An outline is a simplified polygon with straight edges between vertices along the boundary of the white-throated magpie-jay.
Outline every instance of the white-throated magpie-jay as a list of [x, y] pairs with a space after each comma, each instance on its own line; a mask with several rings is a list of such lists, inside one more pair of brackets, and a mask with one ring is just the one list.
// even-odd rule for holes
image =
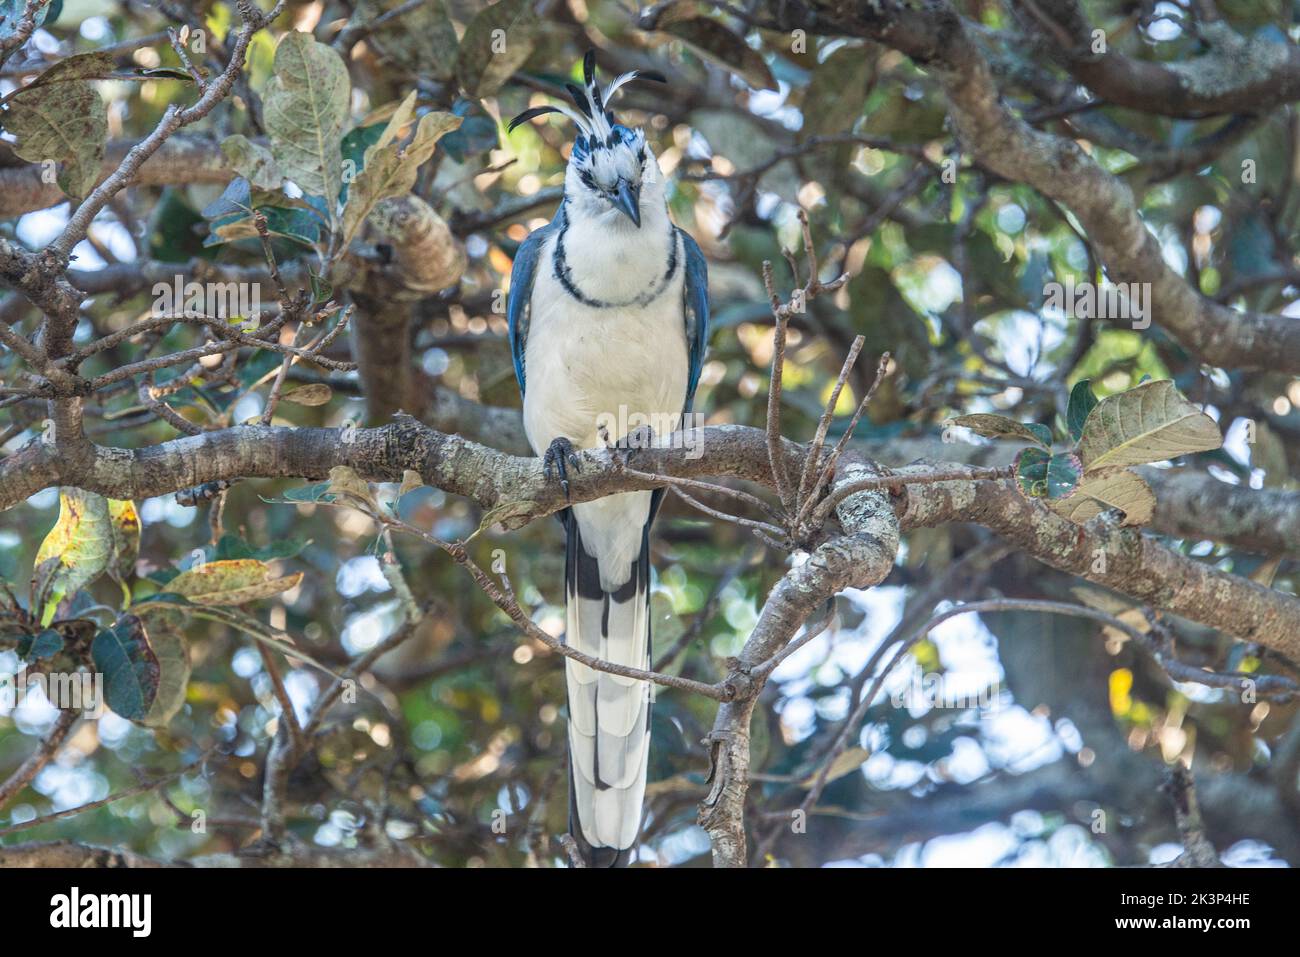
[[[626, 438], [626, 423], [665, 422], [673, 432], [691, 407], [707, 344], [708, 306], [706, 263], [697, 243], [669, 219], [663, 179], [643, 133], [618, 124], [608, 106], [616, 90], [638, 77], [663, 81], [662, 75], [641, 71], [618, 75], [603, 92], [596, 80], [594, 53], [584, 58], [584, 87], [567, 86], [577, 108], [546, 106], [525, 110], [509, 128], [551, 111], [568, 116], [579, 128], [566, 171], [563, 201], [552, 223], [529, 234], [513, 261], [508, 304], [509, 334], [529, 442], [568, 491], [567, 469], [579, 463], [574, 448], [593, 448]], [[640, 828], [649, 754], [651, 688], [648, 683], [594, 670], [566, 659], [571, 833], [592, 867], [628, 864]], [[572, 506], [560, 514], [566, 531], [566, 643], [595, 657], [640, 669], [650, 669], [649, 531], [663, 491], [621, 493]]]

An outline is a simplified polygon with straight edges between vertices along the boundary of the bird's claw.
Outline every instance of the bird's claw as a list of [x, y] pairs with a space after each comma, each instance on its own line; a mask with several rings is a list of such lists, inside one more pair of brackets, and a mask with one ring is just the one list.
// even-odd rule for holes
[[575, 471], [581, 471], [581, 461], [570, 440], [563, 437], [557, 437], [551, 442], [543, 456], [544, 474], [547, 480], [558, 474], [561, 487], [567, 502], [570, 498], [570, 488], [567, 468], [571, 465]]
[[624, 460], [629, 461], [635, 452], [653, 447], [655, 440], [654, 430], [648, 425], [643, 425], [635, 429], [632, 429], [616, 442], [614, 447], [624, 452]]

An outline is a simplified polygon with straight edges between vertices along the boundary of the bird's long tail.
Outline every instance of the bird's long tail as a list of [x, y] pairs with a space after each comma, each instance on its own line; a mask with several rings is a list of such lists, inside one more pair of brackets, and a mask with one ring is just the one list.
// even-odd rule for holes
[[[629, 862], [639, 832], [647, 774], [651, 688], [647, 682], [596, 671], [571, 659], [566, 660], [570, 794], [570, 830], [589, 867], [624, 866]], [[640, 547], [626, 580], [616, 588], [609, 580], [602, 584], [599, 564], [584, 544], [577, 517], [570, 508], [566, 520], [566, 642], [574, 648], [607, 661], [648, 670], [650, 665], [649, 562], [649, 520], [642, 529]]]

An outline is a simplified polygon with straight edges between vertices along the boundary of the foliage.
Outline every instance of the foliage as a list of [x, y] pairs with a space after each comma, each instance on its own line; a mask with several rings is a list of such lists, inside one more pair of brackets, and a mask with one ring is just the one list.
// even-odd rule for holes
[[[813, 435], [855, 336], [865, 340], [828, 427], [831, 446], [870, 387], [877, 358], [893, 355], [854, 442], [890, 466], [938, 459], [1015, 468], [1015, 485], [1060, 540], [1115, 520], [1183, 555], [1294, 596], [1296, 554], [1259, 555], [1233, 514], [1211, 510], [1175, 527], [1160, 521], [1161, 476], [1191, 474], [1294, 497], [1300, 469], [1300, 385], [1284, 370], [1214, 367], [1168, 331], [1047, 305], [1049, 284], [1112, 285], [1076, 215], [1036, 189], [982, 166], [957, 139], [936, 70], [870, 39], [756, 28], [709, 4], [659, 3], [641, 20], [613, 0], [596, 0], [543, 17], [525, 0], [426, 2], [339, 44], [343, 30], [403, 7], [399, 0], [294, 5], [249, 41], [247, 63], [220, 106], [173, 136], [186, 176], [139, 175], [74, 248], [71, 278], [89, 285], [72, 343], [84, 347], [157, 314], [153, 282], [258, 275], [261, 320], [295, 317], [221, 353], [139, 372], [80, 399], [92, 441], [123, 450], [246, 427], [355, 430], [398, 409], [492, 447], [523, 455], [503, 296], [518, 243], [553, 214], [573, 133], [564, 117], [541, 117], [506, 134], [504, 120], [560, 96], [594, 41], [604, 74], [653, 65], [670, 75], [668, 88], [629, 89], [614, 106], [623, 122], [642, 128], [669, 181], [669, 210], [709, 256], [714, 335], [695, 405], [711, 423], [763, 426], [773, 339], [762, 265], [793, 286], [781, 253], [802, 241], [798, 210], [808, 211], [825, 281], [847, 272], [846, 285], [790, 317], [782, 405], [787, 436]], [[315, 728], [315, 758], [294, 775], [286, 827], [302, 843], [349, 853], [383, 832], [439, 865], [557, 863], [546, 836], [564, 832], [564, 674], [556, 653], [521, 633], [456, 563], [423, 540], [391, 538], [352, 503], [464, 546], [550, 635], [563, 631], [564, 554], [556, 522], [504, 530], [536, 503], [518, 500], [488, 511], [409, 475], [387, 484], [279, 461], [275, 476], [122, 502], [69, 486], [39, 492], [0, 516], [0, 671], [103, 673], [111, 711], [78, 773], [124, 790], [145, 762], [179, 767], [218, 747], [224, 759], [166, 792], [177, 807], [232, 821], [261, 805], [262, 766], [293, 705], [300, 723], [357, 659], [408, 628]], [[1041, 810], [995, 806], [988, 819], [1026, 862], [1143, 864], [1170, 834], [1165, 805], [1130, 769], [1189, 759], [1232, 782], [1259, 775], [1296, 719], [1295, 700], [1243, 704], [1227, 692], [1173, 681], [1132, 637], [1093, 623], [1008, 611], [955, 618], [915, 645], [830, 769], [807, 835], [773, 834], [773, 861], [912, 861], [924, 841], [979, 826], [942, 800], [978, 778], [997, 789], [1060, 763], [1077, 763], [1131, 825], [1098, 836], [1083, 804], [1044, 786]], [[995, 71], [1002, 99], [1037, 128], [1067, 138], [1128, 185], [1142, 220], [1193, 292], [1242, 312], [1281, 312], [1295, 299], [1290, 108], [1268, 109], [1222, 136], [1228, 118], [1043, 100], [1045, 89], [1075, 90], [996, 4], [958, 4], [987, 36], [1010, 35]], [[778, 668], [752, 723], [752, 807], [798, 807], [870, 677], [863, 669], [888, 631], [907, 634], [946, 602], [1010, 596], [1083, 602], [1156, 637], [1177, 627], [1177, 651], [1199, 667], [1259, 679], [1295, 675], [1276, 655], [1166, 616], [1152, 625], [1142, 604], [1050, 569], [972, 525], [910, 529], [892, 575], [878, 588], [835, 598], [825, 627]], [[76, 203], [173, 107], [203, 94], [170, 41], [109, 55], [95, 49], [184, 25], [183, 49], [208, 83], [219, 77], [240, 25], [227, 4], [199, 1], [183, 25], [151, 7], [86, 0], [45, 14], [41, 48], [24, 46], [0, 119], [16, 157], [52, 169], [49, 203]], [[659, 670], [705, 682], [726, 676], [777, 580], [799, 562], [667, 495], [657, 527], [652, 613]], [[715, 701], [662, 688], [653, 710], [647, 856], [676, 865], [708, 853], [695, 811], [708, 786]], [[260, 826], [177, 834], [157, 793], [22, 835], [126, 847], [166, 858], [238, 850]], [[223, 331], [180, 321], [123, 336], [75, 363], [85, 380], [217, 343]], [[1145, 63], [1182, 63], [1201, 55], [1201, 42], [1167, 13], [1138, 17], [1087, 4], [1124, 53]], [[973, 708], [890, 703], [912, 676], [993, 691], [997, 722]], [[4, 394], [0, 428], [5, 456], [46, 440], [48, 402]], [[54, 716], [0, 710], [0, 780], [23, 759]], [[72, 211], [56, 204], [10, 216], [4, 240], [43, 246]], [[35, 343], [42, 310], [6, 298], [0, 310], [19, 338]], [[31, 368], [8, 341], [0, 353], [3, 386], [25, 390]], [[59, 785], [49, 775], [19, 799], [44, 814]], [[406, 379], [408, 391], [376, 417], [374, 392]], [[1290, 21], [1224, 9], [1236, 30]], [[1270, 853], [1296, 863], [1300, 842], [1277, 833]], [[378, 373], [351, 365], [366, 344], [380, 353]], [[229, 312], [227, 329], [251, 336], [259, 320]], [[892, 826], [893, 815], [916, 806], [915, 829]], [[952, 425], [998, 442], [953, 441]], [[399, 242], [414, 221], [427, 248]]]

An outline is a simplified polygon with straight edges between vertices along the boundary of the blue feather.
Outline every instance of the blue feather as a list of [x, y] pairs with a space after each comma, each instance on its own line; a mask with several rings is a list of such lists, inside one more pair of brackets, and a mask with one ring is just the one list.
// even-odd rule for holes
[[684, 298], [686, 332], [689, 351], [690, 369], [684, 411], [691, 411], [708, 344], [709, 304], [707, 265], [704, 255], [695, 240], [679, 227], [676, 231], [681, 235], [685, 252], [685, 275]]
[[546, 238], [553, 232], [564, 227], [564, 207], [562, 203], [554, 219], [546, 226], [533, 231], [518, 248], [512, 264], [510, 287], [507, 306], [508, 332], [514, 368], [521, 395], [525, 393], [525, 357], [529, 323], [529, 305], [537, 266]]

